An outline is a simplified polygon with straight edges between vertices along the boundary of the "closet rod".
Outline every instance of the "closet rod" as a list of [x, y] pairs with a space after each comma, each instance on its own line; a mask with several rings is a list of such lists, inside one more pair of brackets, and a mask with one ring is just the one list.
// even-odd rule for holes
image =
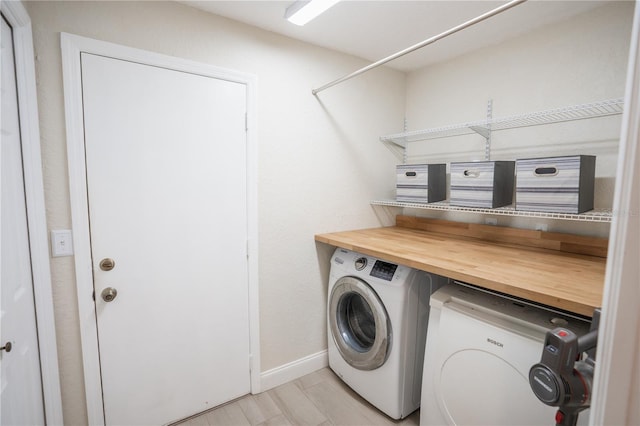
[[426, 46], [457, 32], [498, 14], [522, 3], [528, 0], [513, 0], [505, 4], [466, 22], [430, 38], [380, 60], [362, 68], [352, 73], [312, 90], [313, 96], [326, 89], [357, 76], [386, 63]]

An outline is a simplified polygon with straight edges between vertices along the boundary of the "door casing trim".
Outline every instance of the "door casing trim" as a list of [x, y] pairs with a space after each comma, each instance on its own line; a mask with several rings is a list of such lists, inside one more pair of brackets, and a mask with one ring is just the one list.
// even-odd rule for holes
[[64, 424], [60, 383], [54, 309], [50, 265], [41, 155], [36, 82], [32, 30], [30, 17], [20, 1], [14, 2], [0, 2], [1, 13], [13, 28], [15, 61], [23, 161], [23, 167], [31, 263], [39, 349], [45, 420], [47, 424]]
[[257, 180], [257, 121], [255, 117], [255, 103], [258, 79], [252, 75], [179, 58], [106, 42], [65, 33], [61, 33], [61, 40], [69, 179], [75, 266], [85, 389], [87, 404], [88, 423], [94, 425], [105, 425], [100, 370], [97, 328], [93, 290], [93, 282], [86, 179], [80, 53], [88, 53], [191, 73], [244, 84], [247, 88], [247, 229], [250, 355], [249, 360], [251, 393], [260, 393], [259, 287], [258, 283]]
[[602, 307], [593, 384], [590, 424], [636, 424], [640, 416], [640, 409], [636, 401], [640, 391], [638, 378], [639, 360], [637, 346], [640, 339], [640, 312], [637, 307], [638, 299], [638, 246], [639, 232], [638, 189], [640, 181], [640, 5], [636, 2], [634, 13], [634, 22], [631, 34], [623, 116], [622, 120], [613, 208], [614, 213], [611, 225]]

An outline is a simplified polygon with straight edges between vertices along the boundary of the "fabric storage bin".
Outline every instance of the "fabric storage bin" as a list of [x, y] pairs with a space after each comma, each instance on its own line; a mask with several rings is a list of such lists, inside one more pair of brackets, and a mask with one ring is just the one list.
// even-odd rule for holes
[[396, 201], [424, 203], [428, 203], [445, 200], [446, 196], [446, 164], [416, 164], [412, 165], [396, 165]]
[[512, 204], [513, 198], [515, 161], [482, 161], [480, 162], [457, 162], [451, 163], [450, 170], [451, 177], [450, 190], [450, 205], [459, 206], [485, 208], [495, 208]]
[[516, 161], [517, 180], [516, 191], [516, 209], [531, 211], [569, 213], [577, 214], [594, 209], [594, 190], [596, 157], [588, 155], [570, 156], [526, 159], [520, 159]]

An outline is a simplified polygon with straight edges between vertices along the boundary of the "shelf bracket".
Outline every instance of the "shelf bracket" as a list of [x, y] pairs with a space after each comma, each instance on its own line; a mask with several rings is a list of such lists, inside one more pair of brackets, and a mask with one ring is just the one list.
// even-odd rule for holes
[[489, 127], [475, 126], [469, 126], [469, 128], [480, 135], [486, 139], [489, 139], [491, 134], [491, 130]]
[[492, 111], [493, 101], [494, 100], [490, 99], [487, 104], [487, 136], [485, 136], [486, 141], [485, 144], [485, 160], [488, 161], [490, 160], [491, 148], [491, 131]]
[[392, 140], [381, 138], [380, 139], [387, 147], [398, 159], [403, 164], [405, 164], [407, 160], [406, 150], [407, 152], [407, 144], [406, 140], [400, 141], [396, 139]]
[[[406, 164], [407, 162], [407, 147], [408, 143], [405, 141], [402, 152], [402, 164]], [[408, 128], [408, 124], [406, 116], [404, 118], [404, 124], [403, 131], [406, 132], [407, 132]]]
[[491, 132], [492, 110], [492, 105], [493, 101], [489, 100], [487, 104], [487, 111], [486, 124], [482, 125], [474, 125], [468, 126], [469, 129], [475, 132], [485, 138], [485, 160], [490, 161], [491, 141]]

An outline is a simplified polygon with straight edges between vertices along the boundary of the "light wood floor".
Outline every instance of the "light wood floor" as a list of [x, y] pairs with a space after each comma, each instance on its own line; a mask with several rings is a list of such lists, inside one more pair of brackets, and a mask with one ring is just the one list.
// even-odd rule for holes
[[227, 426], [243, 425], [260, 426], [301, 425], [348, 425], [359, 426], [392, 425], [412, 426], [419, 425], [419, 410], [402, 420], [396, 421], [386, 416], [362, 398], [341, 381], [328, 367], [260, 394], [247, 396], [177, 424], [181, 426], [212, 426], [216, 425]]

